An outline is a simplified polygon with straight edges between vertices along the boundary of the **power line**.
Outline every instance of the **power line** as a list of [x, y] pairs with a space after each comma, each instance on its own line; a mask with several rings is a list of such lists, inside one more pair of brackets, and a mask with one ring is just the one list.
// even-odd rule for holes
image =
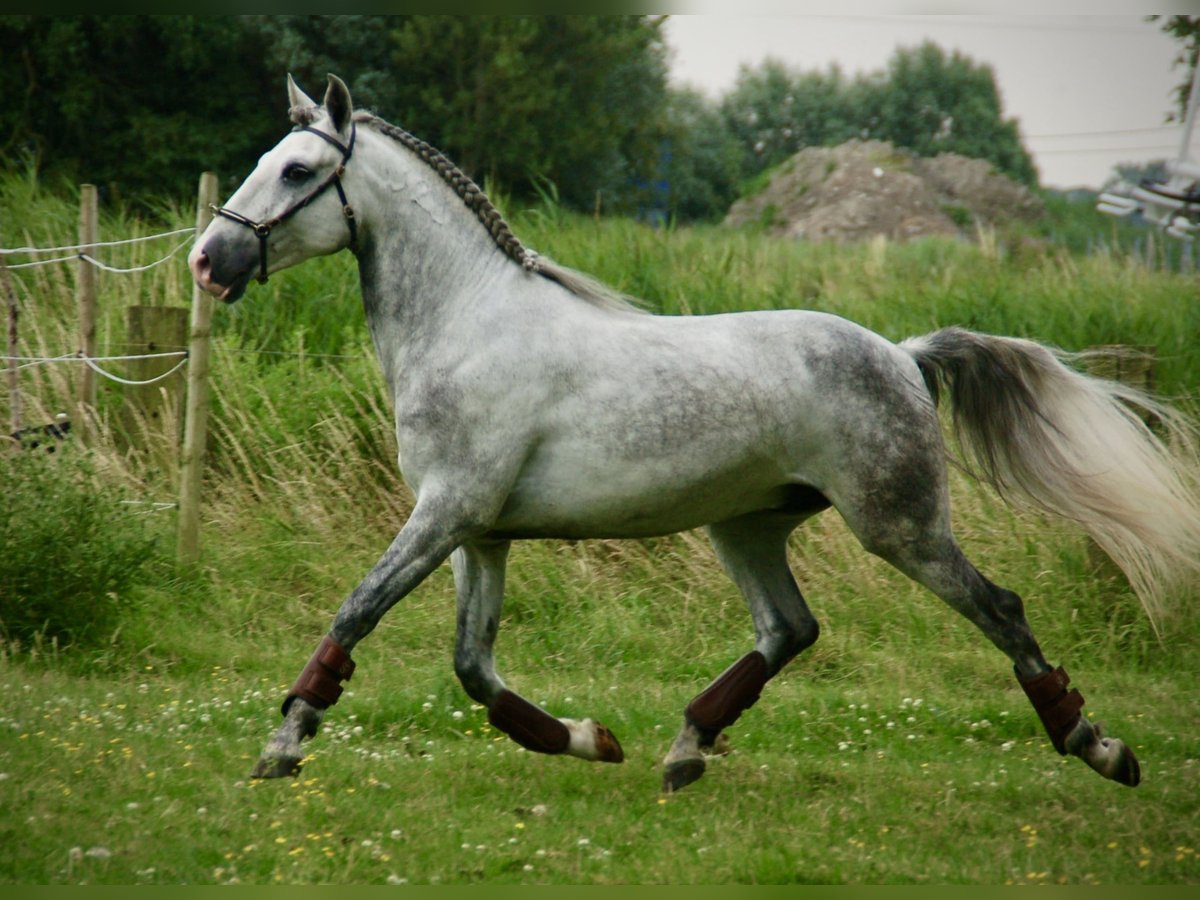
[[1026, 140], [1061, 139], [1079, 137], [1102, 137], [1125, 134], [1135, 134], [1156, 133], [1164, 131], [1176, 131], [1182, 126], [1178, 125], [1166, 125], [1138, 128], [1075, 132], [1052, 134], [1030, 135], [1026, 136]]
[[855, 23], [874, 22], [885, 22], [896, 25], [965, 27], [969, 28], [1002, 29], [1036, 33], [1048, 31], [1093, 32], [1120, 34], [1128, 36], [1161, 37], [1158, 28], [1097, 24], [1090, 22], [1047, 22], [1039, 21], [1035, 24], [1015, 21], [1014, 19], [1028, 19], [1032, 17], [991, 17], [971, 15], [915, 15], [911, 16], [867, 15], [805, 15], [804, 18], [833, 20]]
[[1173, 154], [1178, 152], [1178, 146], [1157, 145], [1152, 146], [1107, 147], [1069, 148], [1057, 148], [1035, 151], [1035, 155], [1066, 154], [1101, 153], [1148, 152], [1166, 151]]
[[248, 355], [255, 355], [289, 357], [312, 359], [370, 360], [374, 357], [362, 355], [334, 354], [287, 351], [276, 351], [246, 348], [233, 348], [221, 345], [218, 352]]

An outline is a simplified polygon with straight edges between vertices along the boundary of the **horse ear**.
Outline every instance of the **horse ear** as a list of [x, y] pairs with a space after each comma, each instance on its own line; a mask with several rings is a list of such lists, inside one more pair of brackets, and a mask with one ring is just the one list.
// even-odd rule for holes
[[331, 119], [334, 128], [340, 134], [345, 135], [350, 123], [353, 107], [349, 90], [345, 83], [335, 75], [329, 73], [327, 90], [324, 100], [324, 106]]
[[[290, 72], [288, 78], [289, 117], [297, 124], [305, 124], [311, 120], [311, 113], [307, 112], [317, 107], [316, 102], [306, 95], [296, 84]], [[303, 117], [306, 122], [300, 122]]]

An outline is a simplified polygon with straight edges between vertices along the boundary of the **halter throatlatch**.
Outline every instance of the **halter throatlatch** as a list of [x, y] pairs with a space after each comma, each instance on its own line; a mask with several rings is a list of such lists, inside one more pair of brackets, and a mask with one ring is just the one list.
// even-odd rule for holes
[[346, 146], [329, 134], [309, 126], [305, 126], [295, 129], [316, 135], [338, 149], [342, 155], [342, 161], [322, 182], [308, 194], [271, 219], [264, 222], [257, 222], [225, 207], [211, 207], [214, 214], [250, 228], [259, 240], [260, 269], [256, 279], [260, 284], [268, 281], [268, 259], [267, 242], [273, 228], [285, 221], [310, 204], [332, 186], [336, 190], [349, 231], [350, 239], [349, 248], [355, 250], [357, 237], [357, 225], [354, 211], [348, 201], [340, 179], [353, 152], [357, 130], [352, 123], [350, 141]]

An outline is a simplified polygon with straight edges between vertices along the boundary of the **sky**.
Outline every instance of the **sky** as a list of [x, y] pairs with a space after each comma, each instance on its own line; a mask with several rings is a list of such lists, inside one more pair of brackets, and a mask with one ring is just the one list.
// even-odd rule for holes
[[897, 48], [916, 46], [930, 39], [948, 52], [956, 51], [993, 69], [1006, 118], [1017, 119], [1026, 148], [1032, 153], [1043, 187], [1101, 187], [1119, 162], [1145, 162], [1178, 156], [1183, 127], [1164, 123], [1174, 108], [1173, 88], [1185, 78], [1184, 68], [1173, 63], [1183, 46], [1142, 15], [913, 15], [909, 14], [672, 15], [665, 27], [672, 60], [671, 82], [692, 85], [717, 98], [733, 87], [740, 65], [756, 65], [771, 56], [803, 71], [825, 71], [836, 63], [846, 75], [883, 71]]

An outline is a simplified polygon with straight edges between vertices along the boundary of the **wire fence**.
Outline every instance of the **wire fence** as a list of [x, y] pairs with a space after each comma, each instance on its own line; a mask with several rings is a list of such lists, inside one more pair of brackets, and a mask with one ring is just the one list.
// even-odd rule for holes
[[[122, 240], [46, 248], [24, 247], [0, 250], [0, 258], [10, 271], [81, 260], [103, 271], [122, 274], [146, 271], [167, 262], [176, 257], [181, 250], [189, 244], [195, 228], [189, 227], [171, 231]], [[143, 266], [124, 268], [109, 265], [93, 257], [87, 251], [147, 242], [184, 234], [190, 235], [161, 258]], [[51, 253], [69, 254], [60, 256], [14, 264], [6, 262], [7, 257], [17, 255], [38, 255]]]
[[[0, 358], [0, 372], [9, 386], [8, 409], [11, 436], [20, 447], [37, 448], [42, 437], [60, 439], [69, 433], [93, 433], [96, 426], [96, 376], [134, 388], [123, 400], [131, 404], [131, 420], [163, 425], [162, 440], [153, 439], [148, 450], [171, 476], [177, 475], [178, 501], [170, 504], [151, 500], [137, 501], [139, 510], [149, 513], [178, 509], [176, 557], [185, 565], [199, 561], [201, 475], [204, 461], [208, 410], [207, 387], [212, 305], [193, 293], [190, 335], [179, 329], [188, 322], [177, 307], [129, 306], [127, 326], [132, 347], [149, 351], [104, 356], [96, 351], [97, 302], [96, 271], [124, 275], [140, 274], [172, 262], [208, 225], [217, 200], [217, 175], [205, 171], [200, 178], [195, 226], [111, 241], [98, 241], [98, 193], [94, 185], [81, 184], [78, 243], [47, 247], [25, 246], [0, 248], [0, 302], [7, 306], [7, 354]], [[43, 350], [42, 355], [22, 355], [18, 349], [20, 304], [12, 272], [72, 262], [78, 266], [75, 291], [79, 314], [80, 350], [56, 355]], [[23, 430], [20, 377], [24, 370], [80, 364], [75, 405], [79, 420], [74, 429], [67, 413], [60, 413], [53, 424]], [[146, 254], [133, 254], [123, 266], [102, 258], [102, 251], [173, 238], [177, 241], [160, 257], [144, 263]], [[129, 362], [139, 377], [130, 378], [110, 370], [109, 363]], [[150, 390], [145, 389], [175, 376], [186, 367], [186, 377]], [[159, 415], [174, 408], [182, 411], [182, 435], [175, 427], [180, 420], [174, 413]], [[188, 349], [154, 352], [159, 348], [185, 345]], [[183, 440], [174, 453], [167, 444]]]
[[[15, 362], [20, 364], [0, 371], [1, 374], [47, 364], [75, 362], [82, 363], [88, 366], [94, 371], [117, 382], [132, 385], [142, 385], [151, 384], [164, 379], [179, 370], [187, 362], [188, 350], [157, 353], [94, 357], [85, 356], [81, 351], [50, 357], [0, 356], [0, 360], [11, 363]], [[97, 364], [103, 362], [183, 357], [177, 365], [169, 371], [152, 379], [141, 381], [127, 380], [106, 371]]]
[[[109, 241], [87, 241], [88, 233], [81, 233], [81, 243], [46, 247], [25, 246], [0, 248], [0, 273], [7, 289], [10, 314], [8, 354], [0, 356], [0, 378], [6, 378], [11, 390], [8, 407], [12, 422], [9, 435], [28, 448], [44, 447], [52, 453], [52, 445], [75, 431], [67, 413], [60, 413], [54, 424], [27, 428], [21, 424], [22, 405], [18, 383], [21, 374], [51, 367], [81, 367], [101, 378], [139, 390], [177, 377], [192, 362], [200, 366], [199, 371], [207, 372], [208, 349], [196, 350], [196, 360], [189, 349], [158, 352], [100, 353], [83, 337], [84, 349], [59, 353], [43, 351], [40, 355], [21, 355], [17, 348], [17, 296], [8, 272], [65, 264], [78, 264], [81, 281], [89, 269], [122, 275], [145, 272], [171, 262], [193, 241], [196, 228], [181, 228], [154, 234]], [[262, 349], [224, 345], [218, 351], [232, 355], [301, 360], [308, 359], [337, 363], [369, 360], [370, 355]], [[167, 503], [150, 500], [132, 501], [139, 513], [154, 514], [173, 509], [180, 511], [180, 559], [194, 553], [183, 540], [183, 520], [196, 518], [197, 500], [181, 488], [179, 501]], [[144, 264], [117, 264], [103, 252], [172, 238], [177, 241], [162, 255]], [[143, 412], [146, 394], [124, 399]], [[136, 378], [120, 372], [125, 365], [139, 373]], [[177, 391], [179, 386], [166, 385], [167, 392]], [[86, 425], [88, 417], [81, 414], [80, 426]], [[172, 344], [158, 337], [159, 346]], [[154, 343], [147, 343], [148, 350], [155, 351]], [[133, 262], [139, 262], [137, 255], [129, 254]], [[175, 402], [184, 402], [181, 395]]]
[[[83, 261], [105, 272], [123, 274], [144, 272], [169, 262], [191, 243], [194, 226], [155, 234], [119, 240], [51, 247], [32, 247], [0, 248], [0, 264], [12, 271], [67, 262]], [[136, 386], [150, 385], [170, 377], [188, 363], [188, 351], [110, 356], [87, 356], [82, 350], [51, 357], [0, 356], [0, 361], [12, 365], [0, 370], [0, 375], [37, 366], [60, 363], [82, 363], [101, 376], [120, 384]], [[147, 264], [129, 267], [119, 267], [100, 261], [86, 251], [144, 243], [181, 235], [188, 236], [163, 256]], [[98, 365], [104, 362], [132, 361], [181, 356], [178, 364], [166, 372], [147, 380], [130, 380], [115, 374]], [[363, 360], [369, 358], [362, 355], [305, 353], [290, 351], [274, 351], [249, 348], [225, 348], [225, 352], [250, 355], [339, 360]], [[15, 264], [7, 262], [7, 258], [16, 255], [40, 255], [45, 254], [67, 254]]]
[[[0, 355], [0, 362], [17, 364], [0, 370], [0, 375], [44, 365], [60, 363], [82, 363], [103, 376], [118, 383], [137, 386], [152, 384], [164, 380], [177, 372], [188, 362], [189, 352], [182, 350], [159, 353], [99, 356], [95, 357], [86, 356], [80, 351], [49, 357], [10, 356]], [[148, 380], [128, 380], [102, 369], [98, 364], [104, 362], [131, 361], [168, 358], [180, 358], [180, 362], [168, 371]], [[332, 354], [289, 351], [277, 351], [246, 348], [222, 347], [220, 352], [233, 354], [304, 359], [366, 361], [372, 358], [362, 354]]]
[[[171, 261], [189, 244], [195, 231], [194, 226], [149, 235], [119, 240], [48, 247], [32, 247], [0, 248], [0, 266], [12, 271], [69, 262], [81, 261], [103, 271], [118, 274], [127, 274], [144, 272]], [[0, 371], [1, 376], [37, 366], [64, 363], [77, 363], [85, 365], [98, 375], [116, 383], [131, 386], [147, 386], [163, 381], [182, 369], [188, 362], [188, 351], [108, 356], [90, 356], [82, 350], [51, 357], [35, 357], [7, 355], [0, 358], [8, 366]], [[163, 256], [147, 264], [128, 267], [115, 266], [99, 260], [88, 252], [103, 248], [121, 247], [173, 237], [188, 235]], [[148, 379], [128, 379], [106, 369], [99, 363], [131, 361], [177, 357], [180, 361], [168, 371]], [[38, 256], [50, 254], [66, 254], [14, 264], [7, 261], [10, 256]]]

